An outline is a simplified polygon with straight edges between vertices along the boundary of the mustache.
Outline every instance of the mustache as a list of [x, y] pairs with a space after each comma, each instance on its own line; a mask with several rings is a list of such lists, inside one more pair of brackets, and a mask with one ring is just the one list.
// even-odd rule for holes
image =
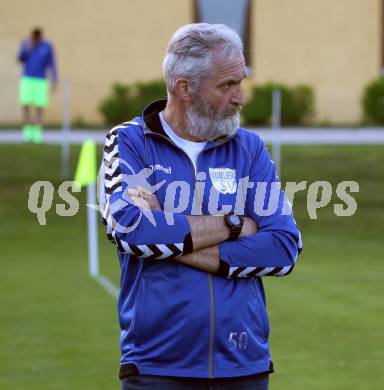
[[236, 106], [235, 106], [226, 110], [225, 111], [224, 113], [226, 117], [234, 116], [235, 115], [240, 112], [243, 108], [243, 105], [238, 105]]

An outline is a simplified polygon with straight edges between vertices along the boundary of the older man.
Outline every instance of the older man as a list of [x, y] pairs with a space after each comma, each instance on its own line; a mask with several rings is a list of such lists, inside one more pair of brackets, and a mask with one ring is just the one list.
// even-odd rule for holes
[[169, 100], [152, 102], [141, 116], [114, 128], [107, 135], [104, 151], [104, 166], [105, 204], [103, 212], [109, 239], [116, 244], [121, 268], [121, 288], [118, 305], [121, 330], [121, 362], [120, 373], [123, 389], [268, 389], [268, 374], [273, 371], [269, 348], [269, 330], [262, 276], [284, 276], [292, 271], [301, 248], [301, 239], [289, 206], [280, 188], [273, 163], [263, 143], [255, 133], [239, 128], [239, 111], [244, 102], [241, 83], [246, 76], [242, 42], [236, 33], [224, 25], [190, 24], [177, 30], [170, 41], [163, 65]]

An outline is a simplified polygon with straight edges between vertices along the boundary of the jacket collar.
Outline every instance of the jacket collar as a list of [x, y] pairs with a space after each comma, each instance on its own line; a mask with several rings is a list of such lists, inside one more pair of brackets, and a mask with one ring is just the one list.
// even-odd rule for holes
[[163, 128], [160, 120], [159, 113], [165, 109], [168, 100], [162, 99], [164, 100], [157, 100], [153, 102], [146, 106], [142, 114], [143, 119], [144, 123], [144, 134], [156, 133], [165, 136], [167, 136]]
[[[157, 100], [151, 103], [143, 109], [142, 117], [144, 122], [144, 126], [143, 130], [145, 135], [148, 134], [158, 134], [169, 138], [165, 132], [162, 126], [159, 115], [160, 112], [165, 109], [167, 102], [166, 98], [161, 100]], [[235, 137], [236, 133], [231, 136], [223, 136], [216, 139], [207, 143], [207, 147], [210, 146], [217, 146], [222, 144]]]

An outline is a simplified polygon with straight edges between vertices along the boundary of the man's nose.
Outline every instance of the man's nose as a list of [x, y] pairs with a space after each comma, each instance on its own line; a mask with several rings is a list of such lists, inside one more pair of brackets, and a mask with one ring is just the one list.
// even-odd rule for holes
[[245, 101], [244, 95], [241, 87], [240, 86], [236, 86], [238, 87], [234, 88], [233, 93], [231, 99], [231, 103], [236, 106], [240, 106], [240, 107], [244, 105]]

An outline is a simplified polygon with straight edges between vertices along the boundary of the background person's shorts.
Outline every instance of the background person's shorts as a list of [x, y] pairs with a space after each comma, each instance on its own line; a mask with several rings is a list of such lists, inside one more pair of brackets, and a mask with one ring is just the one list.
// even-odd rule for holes
[[37, 107], [42, 108], [46, 107], [48, 103], [49, 87], [49, 83], [47, 79], [31, 77], [23, 77], [20, 81], [20, 92], [19, 97], [21, 105], [34, 105]]

